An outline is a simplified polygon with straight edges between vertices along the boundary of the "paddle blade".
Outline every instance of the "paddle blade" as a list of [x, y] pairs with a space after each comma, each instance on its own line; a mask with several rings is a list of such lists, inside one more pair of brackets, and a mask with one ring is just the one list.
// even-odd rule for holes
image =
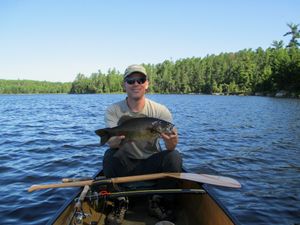
[[169, 177], [173, 177], [174, 178], [188, 180], [206, 184], [216, 185], [218, 186], [236, 188], [241, 188], [241, 184], [236, 180], [232, 178], [228, 177], [212, 175], [205, 174], [185, 173], [166, 173]]

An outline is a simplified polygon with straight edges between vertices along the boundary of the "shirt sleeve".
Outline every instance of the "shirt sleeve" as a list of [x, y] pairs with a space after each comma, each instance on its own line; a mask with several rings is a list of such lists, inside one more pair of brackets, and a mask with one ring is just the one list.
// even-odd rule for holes
[[162, 119], [171, 123], [173, 122], [173, 120], [172, 115], [168, 108], [162, 105], [161, 108], [160, 119]]
[[112, 105], [106, 109], [104, 120], [106, 127], [113, 127], [117, 126], [118, 122], [118, 119], [117, 114], [116, 114], [114, 105]]

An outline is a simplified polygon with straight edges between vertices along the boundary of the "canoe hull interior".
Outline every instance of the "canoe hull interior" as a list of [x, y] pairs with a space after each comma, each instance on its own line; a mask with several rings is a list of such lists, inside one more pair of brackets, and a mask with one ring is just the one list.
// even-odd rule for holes
[[[232, 216], [208, 193], [205, 187], [206, 191], [203, 193], [178, 193], [172, 194], [175, 198], [175, 210], [174, 210], [176, 218], [174, 222], [177, 225], [228, 225], [237, 224]], [[143, 193], [144, 194], [132, 195], [129, 196], [129, 206], [123, 224], [126, 225], [145, 225], [156, 224], [159, 220], [148, 215], [148, 200], [151, 194]], [[82, 211], [86, 214], [84, 219], [81, 222], [77, 220], [77, 224], [94, 224], [103, 225], [106, 217], [112, 207], [113, 201], [106, 197], [106, 201], [102, 198], [98, 201], [84, 201], [82, 204]], [[62, 225], [65, 224], [74, 224], [75, 219], [78, 218], [78, 214], [74, 215], [75, 209], [75, 201], [69, 201], [54, 220], [50, 221], [48, 224]], [[187, 190], [190, 189], [203, 189], [202, 185], [194, 182], [181, 180], [180, 183], [180, 188]]]

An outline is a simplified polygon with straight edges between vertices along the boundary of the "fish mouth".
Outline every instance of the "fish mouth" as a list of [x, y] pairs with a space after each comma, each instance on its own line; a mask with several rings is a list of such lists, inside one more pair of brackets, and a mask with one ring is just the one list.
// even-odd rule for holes
[[159, 134], [160, 135], [164, 133], [170, 134], [174, 134], [174, 133], [173, 129], [175, 125], [170, 123], [165, 127], [161, 127], [160, 125], [162, 124], [159, 122], [154, 122], [153, 125], [153, 131]]
[[168, 133], [172, 134], [176, 134], [175, 133], [173, 130], [173, 129], [175, 125], [173, 124], [172, 123], [168, 129], [167, 128]]

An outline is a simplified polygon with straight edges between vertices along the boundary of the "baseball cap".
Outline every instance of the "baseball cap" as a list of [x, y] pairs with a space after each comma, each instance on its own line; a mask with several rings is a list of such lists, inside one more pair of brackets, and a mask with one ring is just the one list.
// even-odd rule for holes
[[135, 65], [131, 65], [126, 68], [124, 75], [124, 80], [127, 76], [132, 75], [130, 74], [137, 72], [135, 73], [140, 73], [146, 76], [147, 78], [147, 74], [145, 68], [143, 66], [134, 64]]

